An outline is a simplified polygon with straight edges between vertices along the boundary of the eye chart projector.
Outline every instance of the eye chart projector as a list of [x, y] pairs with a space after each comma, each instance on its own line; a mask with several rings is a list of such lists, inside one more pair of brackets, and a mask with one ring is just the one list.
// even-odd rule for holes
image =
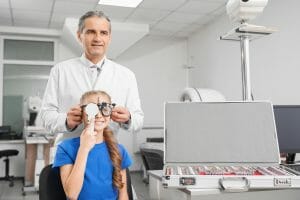
[[274, 28], [267, 28], [267, 27], [248, 24], [248, 22], [254, 19], [262, 13], [268, 2], [268, 0], [228, 0], [226, 7], [227, 13], [231, 21], [239, 24], [238, 27], [231, 30], [219, 38], [222, 40], [240, 41], [241, 51], [242, 78], [243, 90], [243, 100], [252, 100], [251, 93], [250, 73], [249, 60], [249, 42], [254, 39], [256, 39], [263, 36], [268, 35], [276, 31]]
[[227, 3], [226, 7], [227, 13], [229, 16], [230, 20], [234, 22], [245, 23], [256, 18], [258, 15], [262, 13], [264, 9], [268, 2], [268, 0], [229, 0]]

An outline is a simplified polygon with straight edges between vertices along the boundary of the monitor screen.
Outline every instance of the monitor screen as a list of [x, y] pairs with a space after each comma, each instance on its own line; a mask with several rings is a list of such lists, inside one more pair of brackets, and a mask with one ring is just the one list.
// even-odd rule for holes
[[11, 126], [11, 131], [15, 133], [16, 134], [22, 134], [24, 125], [23, 110], [23, 108], [24, 100], [22, 95], [7, 95], [3, 96], [3, 125], [6, 125]]
[[11, 130], [11, 127], [9, 126], [0, 126], [0, 135], [3, 134], [10, 134]]
[[300, 105], [274, 105], [274, 112], [275, 120], [277, 131], [279, 147], [281, 153], [300, 153]]

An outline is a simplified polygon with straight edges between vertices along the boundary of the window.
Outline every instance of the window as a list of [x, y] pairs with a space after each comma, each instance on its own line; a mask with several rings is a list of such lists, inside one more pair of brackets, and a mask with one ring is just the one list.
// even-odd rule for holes
[[40, 39], [36, 38], [32, 39], [22, 38], [3, 38], [2, 44], [3, 52], [1, 56], [3, 60], [2, 66], [0, 61], [0, 66], [3, 72], [3, 90], [0, 94], [2, 93], [2, 123], [4, 125], [10, 125], [13, 131], [20, 135], [23, 131], [24, 124], [29, 120], [29, 112], [27, 100], [30, 96], [38, 96], [42, 98], [47, 82], [50, 71], [55, 62], [55, 40], [51, 39], [48, 40], [44, 38]]

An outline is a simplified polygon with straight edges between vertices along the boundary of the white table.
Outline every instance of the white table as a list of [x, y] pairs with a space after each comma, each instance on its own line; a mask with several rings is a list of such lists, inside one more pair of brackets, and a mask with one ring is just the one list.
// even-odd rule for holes
[[162, 170], [154, 170], [149, 172], [149, 193], [151, 199], [166, 200], [221, 200], [219, 199], [226, 200], [253, 200], [251, 199], [258, 200], [300, 200], [300, 189], [290, 189], [272, 190], [268, 190], [252, 191], [237, 193], [229, 193], [223, 192], [218, 189], [171, 189], [162, 187], [161, 180], [162, 174]]
[[[44, 154], [43, 153], [44, 145], [49, 143], [53, 138], [53, 136], [47, 136], [47, 133], [42, 129], [34, 127], [28, 127], [24, 129], [25, 131], [25, 139], [26, 145], [37, 145], [37, 155], [35, 163], [34, 178], [34, 182], [33, 186], [31, 185], [27, 186], [25, 181], [25, 185], [23, 188], [23, 194], [26, 194], [26, 192], [38, 191], [39, 183], [39, 178], [41, 170], [44, 168], [45, 164]], [[30, 169], [26, 169], [27, 173], [28, 173]], [[27, 157], [27, 162], [30, 162], [28, 158]], [[29, 166], [31, 165], [27, 165], [27, 167]]]

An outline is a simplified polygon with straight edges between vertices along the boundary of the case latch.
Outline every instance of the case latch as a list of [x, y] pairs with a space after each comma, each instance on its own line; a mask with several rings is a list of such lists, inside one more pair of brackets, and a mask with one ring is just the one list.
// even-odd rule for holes
[[224, 177], [219, 179], [219, 184], [222, 190], [224, 190], [226, 192], [244, 192], [249, 190], [250, 185], [249, 180], [245, 177]]
[[195, 177], [181, 177], [179, 181], [180, 183], [180, 185], [187, 186], [191, 185], [195, 185], [196, 184], [196, 180]]

